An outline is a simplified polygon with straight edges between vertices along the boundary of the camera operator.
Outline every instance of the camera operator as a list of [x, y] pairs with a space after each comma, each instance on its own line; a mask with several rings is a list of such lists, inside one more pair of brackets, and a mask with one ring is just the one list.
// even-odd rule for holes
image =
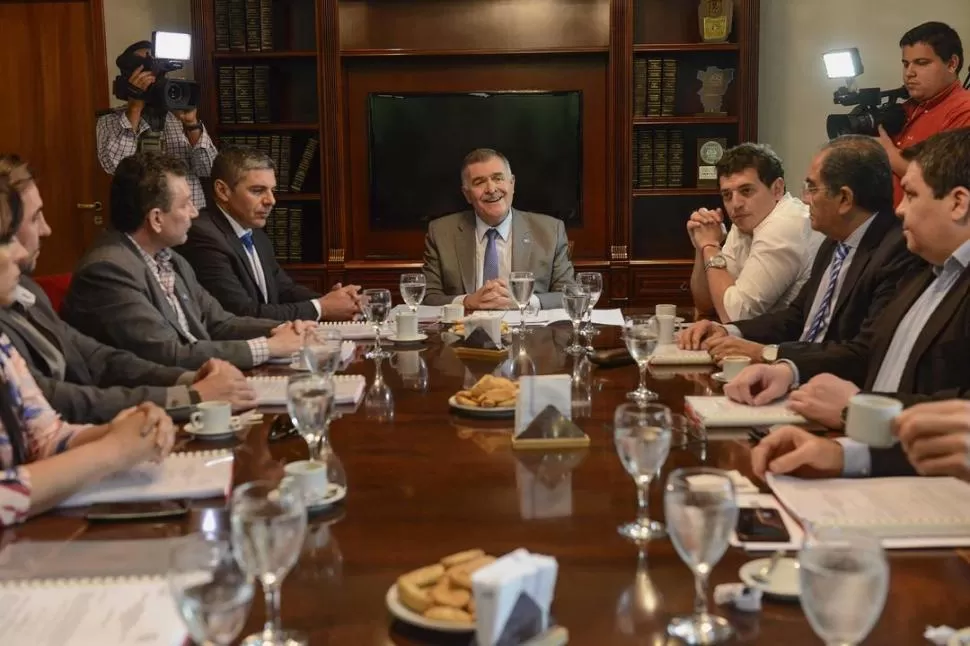
[[[99, 161], [106, 172], [112, 175], [120, 161], [143, 148], [160, 146], [164, 152], [185, 162], [190, 171], [188, 178], [193, 203], [200, 209], [206, 205], [205, 195], [200, 177], [208, 177], [218, 151], [198, 117], [196, 109], [169, 111], [146, 100], [150, 88], [159, 79], [152, 70], [151, 41], [141, 41], [131, 45], [117, 58], [116, 63], [123, 77], [127, 79], [127, 106], [100, 117], [97, 123], [96, 136]], [[159, 134], [157, 144], [145, 143], [152, 132]]]
[[964, 60], [962, 44], [957, 32], [942, 22], [926, 22], [906, 32], [899, 42], [902, 56], [903, 80], [910, 97], [903, 105], [907, 119], [901, 131], [894, 139], [879, 125], [879, 139], [889, 156], [894, 176], [894, 205], [898, 205], [903, 197], [899, 179], [905, 174], [908, 164], [899, 150], [921, 142], [936, 133], [970, 125], [970, 91], [963, 89], [958, 79]]

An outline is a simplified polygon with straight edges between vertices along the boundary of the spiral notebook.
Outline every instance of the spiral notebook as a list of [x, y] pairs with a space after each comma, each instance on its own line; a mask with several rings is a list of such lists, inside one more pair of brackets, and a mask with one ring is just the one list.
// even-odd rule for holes
[[[284, 376], [259, 376], [246, 378], [256, 393], [258, 406], [285, 406], [287, 402], [286, 392], [288, 377]], [[336, 405], [356, 405], [361, 401], [366, 384], [366, 378], [361, 375], [335, 375], [333, 379], [335, 385]]]
[[[344, 340], [366, 340], [375, 338], [374, 326], [365, 322], [323, 322], [318, 325], [339, 330]], [[382, 335], [386, 334], [386, 330], [382, 330]]]
[[793, 477], [769, 474], [768, 483], [778, 500], [805, 525], [814, 528], [833, 527], [864, 531], [880, 538], [886, 548], [970, 546], [970, 484], [954, 478], [911, 477], [805, 480]]
[[684, 350], [673, 344], [668, 344], [664, 345], [658, 345], [655, 349], [649, 360], [650, 364], [655, 365], [713, 365], [714, 361], [708, 351], [704, 350]]
[[788, 409], [784, 400], [761, 406], [752, 406], [733, 401], [723, 396], [685, 396], [685, 405], [688, 415], [707, 427], [745, 427], [781, 424], [791, 424], [802, 425], [808, 423], [805, 418]]
[[219, 450], [176, 453], [171, 454], [160, 463], [143, 463], [127, 471], [114, 474], [82, 489], [61, 503], [59, 507], [75, 507], [99, 503], [141, 502], [164, 500], [201, 499], [225, 496], [231, 486], [233, 459], [231, 451]]
[[43, 646], [177, 646], [185, 642], [187, 632], [176, 609], [165, 577], [106, 577], [49, 579], [14, 582], [0, 582], [0, 644]]

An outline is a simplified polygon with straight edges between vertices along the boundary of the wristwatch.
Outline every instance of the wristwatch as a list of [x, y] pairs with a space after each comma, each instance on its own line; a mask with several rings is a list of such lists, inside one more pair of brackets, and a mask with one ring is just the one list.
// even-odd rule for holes
[[779, 348], [777, 344], [773, 344], [764, 346], [762, 353], [762, 360], [766, 363], [773, 363], [777, 360]]
[[705, 262], [705, 270], [713, 268], [722, 269], [726, 269], [727, 265], [726, 259], [722, 253], [718, 253]]

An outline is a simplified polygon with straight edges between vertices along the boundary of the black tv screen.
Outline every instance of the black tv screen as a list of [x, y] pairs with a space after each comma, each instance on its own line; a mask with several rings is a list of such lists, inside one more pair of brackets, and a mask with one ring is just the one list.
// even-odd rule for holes
[[461, 193], [460, 169], [464, 155], [477, 148], [493, 148], [508, 157], [515, 180], [514, 208], [542, 213], [562, 219], [568, 227], [581, 226], [582, 142], [581, 138], [582, 96], [580, 91], [444, 94], [369, 95], [370, 224], [373, 229], [423, 229], [436, 217], [470, 208]]

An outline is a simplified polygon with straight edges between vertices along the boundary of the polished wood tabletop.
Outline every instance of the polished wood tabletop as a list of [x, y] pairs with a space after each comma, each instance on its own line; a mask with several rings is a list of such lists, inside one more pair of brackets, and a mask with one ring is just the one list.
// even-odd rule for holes
[[[576, 373], [591, 404], [575, 408], [574, 419], [592, 439], [590, 448], [577, 452], [512, 451], [510, 421], [468, 419], [449, 411], [448, 397], [496, 368], [496, 363], [462, 361], [435, 331], [416, 351], [394, 346], [395, 358], [382, 363], [382, 377], [393, 393], [393, 414], [363, 405], [333, 422], [330, 442], [346, 468], [349, 490], [345, 501], [329, 513], [312, 517], [304, 552], [282, 588], [283, 626], [308, 632], [311, 645], [469, 644], [469, 637], [425, 632], [393, 620], [385, 608], [385, 593], [401, 573], [434, 562], [446, 554], [476, 547], [498, 556], [520, 547], [557, 558], [560, 569], [552, 614], [570, 632], [570, 643], [583, 646], [677, 644], [664, 634], [668, 619], [693, 610], [693, 577], [667, 539], [641, 549], [617, 535], [616, 527], [635, 518], [635, 485], [619, 463], [607, 423], [637, 381], [636, 367], [599, 368], [565, 354], [572, 332], [568, 325], [557, 324], [529, 332], [527, 349], [538, 373]], [[970, 561], [955, 550], [891, 551], [891, 586], [885, 610], [865, 645], [920, 644], [926, 625], [964, 626], [970, 616]], [[173, 522], [90, 524], [77, 515], [47, 515], [3, 532], [1, 542], [174, 537], [228, 523], [223, 501], [199, 503], [188, 518]], [[761, 613], [741, 613], [718, 608], [738, 629], [734, 643], [798, 646], [819, 643], [797, 602], [765, 600]], [[298, 435], [267, 443], [270, 416], [235, 443], [235, 485], [279, 470], [279, 462], [307, 457], [307, 447]], [[747, 433], [696, 444], [672, 451], [660, 480], [675, 467], [700, 464], [750, 473]], [[702, 371], [651, 374], [649, 384], [674, 411], [681, 410], [685, 395], [718, 393], [717, 385]], [[714, 568], [710, 585], [738, 581], [738, 567], [756, 556], [731, 548]], [[592, 341], [599, 348], [619, 347], [617, 328], [602, 328]], [[265, 615], [258, 593], [244, 635], [260, 629]], [[360, 358], [346, 371], [374, 378], [375, 362]], [[663, 520], [661, 483], [653, 484], [652, 517]], [[187, 449], [211, 448], [211, 444], [190, 442]]]

